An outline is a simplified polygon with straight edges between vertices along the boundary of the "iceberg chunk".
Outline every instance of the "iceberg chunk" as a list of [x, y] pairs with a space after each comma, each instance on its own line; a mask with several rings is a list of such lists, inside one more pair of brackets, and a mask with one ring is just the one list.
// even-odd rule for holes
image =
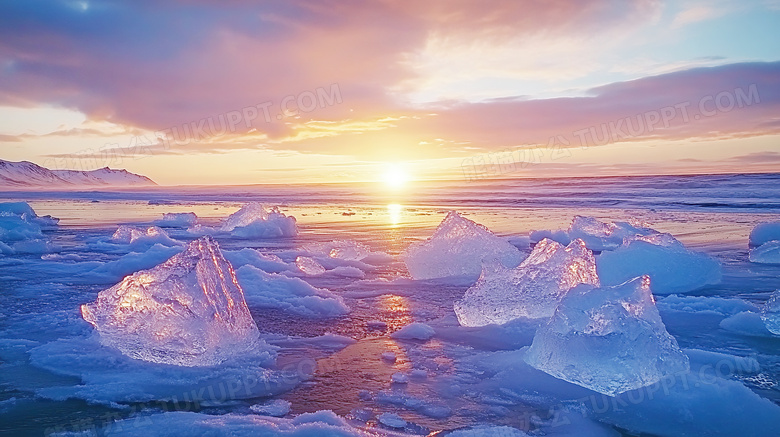
[[570, 291], [563, 299], [549, 322], [538, 330], [525, 357], [528, 364], [553, 376], [610, 396], [659, 382], [664, 376], [689, 371], [689, 360], [679, 347], [675, 338], [668, 333], [656, 307], [650, 288], [651, 280], [647, 275], [613, 287], [595, 288], [589, 285], [582, 285]]
[[455, 303], [454, 309], [461, 326], [484, 326], [490, 324], [503, 324], [519, 317], [534, 318], [546, 318], [552, 315], [561, 298], [572, 288], [579, 284], [599, 285], [593, 253], [586, 248], [582, 240], [576, 239], [566, 247], [549, 239], [544, 239], [536, 245], [532, 253], [517, 267], [511, 270], [498, 264], [486, 267], [477, 283], [467, 290], [463, 299]]
[[599, 277], [603, 285], [618, 285], [628, 280], [645, 274], [650, 276], [653, 284], [653, 293], [661, 294], [685, 293], [708, 285], [720, 283], [721, 277], [721, 267], [719, 262], [710, 256], [687, 249], [684, 245], [669, 234], [655, 234], [646, 236], [639, 236], [628, 239], [624, 245], [613, 251], [601, 253], [596, 260]]
[[267, 211], [261, 203], [249, 203], [233, 214], [228, 217], [222, 224], [220, 230], [224, 232], [228, 232], [239, 238], [258, 238], [281, 237], [292, 237], [297, 235], [297, 226], [295, 217], [287, 216], [282, 213], [275, 207]]
[[780, 240], [780, 222], [764, 222], [766, 223], [761, 223], [755, 226], [751, 232], [749, 238], [749, 242], [750, 246], [759, 246], [770, 241], [776, 240]]
[[260, 333], [249, 312], [232, 266], [223, 256], [216, 242], [209, 237], [203, 237], [190, 243], [185, 251], [149, 270], [140, 271], [127, 277], [120, 283], [99, 293], [97, 301], [81, 306], [82, 317], [97, 329], [102, 344], [113, 347], [132, 358], [153, 362], [187, 366], [207, 366], [219, 364], [227, 359], [244, 353], [254, 347]]
[[156, 226], [148, 227], [147, 229], [143, 229], [131, 226], [121, 225], [111, 237], [110, 242], [129, 245], [134, 248], [142, 247], [147, 248], [151, 247], [157, 244], [168, 247], [179, 246], [183, 244], [170, 238], [166, 231]]
[[185, 228], [193, 226], [197, 223], [198, 219], [197, 214], [190, 212], [186, 213], [164, 213], [162, 219], [156, 221], [155, 224], [161, 227], [176, 228]]
[[637, 226], [624, 222], [603, 222], [592, 217], [580, 216], [575, 216], [568, 230], [559, 230], [555, 231], [545, 230], [531, 231], [530, 238], [533, 243], [548, 238], [565, 245], [578, 238], [584, 241], [587, 248], [594, 251], [612, 250], [622, 245], [625, 239], [637, 236], [646, 236], [659, 233], [651, 228]]
[[462, 217], [456, 211], [451, 211], [441, 223], [430, 238], [425, 241], [412, 244], [406, 251], [403, 256], [407, 268], [412, 277], [419, 280], [457, 276], [479, 276], [484, 261], [497, 260], [505, 267], [514, 267], [522, 261], [523, 255], [518, 249], [505, 240], [496, 236], [484, 226]]
[[749, 260], [754, 263], [773, 264], [780, 264], [780, 241], [776, 240], [771, 240], [749, 251]]
[[780, 290], [773, 293], [762, 310], [761, 314], [761, 318], [768, 330], [773, 334], [780, 335]]
[[26, 202], [12, 202], [10, 203], [0, 203], [0, 253], [10, 255], [18, 253], [33, 253], [38, 254], [53, 251], [53, 247], [42, 233], [44, 229], [56, 226], [59, 220], [50, 216], [39, 217]]
[[575, 216], [569, 229], [568, 234], [572, 240], [579, 238], [583, 240], [588, 248], [595, 251], [611, 250], [621, 246], [626, 238], [656, 234], [658, 232], [649, 228], [637, 227], [626, 222], [613, 222], [605, 223], [591, 217]]

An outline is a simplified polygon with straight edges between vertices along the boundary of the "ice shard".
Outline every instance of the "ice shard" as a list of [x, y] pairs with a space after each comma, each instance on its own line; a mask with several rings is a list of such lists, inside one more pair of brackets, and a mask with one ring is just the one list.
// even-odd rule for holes
[[185, 251], [151, 269], [137, 272], [127, 277], [120, 283], [99, 293], [96, 301], [81, 307], [83, 318], [97, 329], [102, 344], [116, 348], [134, 359], [184, 366], [206, 366], [215, 365], [253, 348], [260, 334], [249, 312], [243, 294], [231, 265], [223, 256], [216, 242], [207, 236], [189, 243]]

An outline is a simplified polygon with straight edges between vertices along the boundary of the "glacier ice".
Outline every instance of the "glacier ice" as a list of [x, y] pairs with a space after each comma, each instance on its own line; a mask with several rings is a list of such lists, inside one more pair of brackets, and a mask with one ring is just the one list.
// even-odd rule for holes
[[765, 222], [759, 224], [754, 227], [749, 236], [749, 242], [750, 246], [759, 246], [770, 241], [776, 240], [780, 240], [780, 222]]
[[780, 264], [780, 240], [772, 240], [750, 250], [749, 255], [749, 260], [754, 263], [773, 264]]
[[593, 253], [586, 248], [582, 240], [576, 239], [566, 247], [549, 239], [544, 239], [536, 245], [533, 251], [520, 265], [513, 269], [509, 269], [500, 265], [487, 265], [476, 284], [467, 290], [463, 298], [455, 303], [454, 309], [461, 326], [484, 326], [490, 324], [502, 324], [519, 317], [534, 318], [546, 318], [552, 315], [558, 303], [568, 290], [579, 284], [599, 285]]
[[412, 244], [403, 255], [404, 261], [411, 276], [417, 280], [459, 276], [478, 276], [482, 269], [482, 262], [496, 260], [506, 267], [514, 267], [522, 261], [523, 255], [518, 249], [505, 240], [496, 236], [484, 226], [463, 217], [451, 210], [432, 235], [425, 241]]
[[240, 238], [259, 238], [282, 237], [292, 237], [297, 235], [297, 228], [296, 219], [291, 216], [286, 216], [275, 207], [267, 211], [261, 203], [252, 202], [245, 205], [239, 210], [224, 220], [220, 228], [221, 231], [230, 233], [234, 236]]
[[774, 334], [780, 335], [780, 290], [773, 293], [763, 308], [761, 314], [761, 318], [768, 330]]
[[656, 234], [658, 232], [648, 227], [636, 226], [627, 222], [603, 222], [592, 217], [582, 216], [575, 216], [567, 230], [559, 230], [555, 231], [545, 230], [531, 231], [530, 236], [532, 242], [538, 242], [545, 238], [553, 240], [565, 245], [578, 238], [584, 241], [587, 248], [594, 251], [612, 250], [622, 245], [625, 239], [637, 236], [644, 236]]
[[710, 256], [687, 249], [684, 245], [669, 234], [653, 234], [646, 236], [638, 236], [627, 238], [625, 244], [615, 250], [601, 253], [596, 260], [598, 275], [603, 285], [617, 285], [636, 277], [647, 274], [652, 280], [654, 293], [659, 294], [685, 293], [708, 285], [720, 283], [721, 277], [721, 267], [719, 262]]
[[38, 216], [26, 202], [10, 202], [8, 203], [0, 203], [0, 254], [11, 255], [19, 253], [30, 253], [39, 254], [54, 251], [54, 247], [43, 234], [44, 230], [55, 227], [59, 220], [50, 216]]
[[185, 228], [193, 226], [197, 223], [198, 219], [197, 214], [190, 212], [186, 213], [164, 213], [162, 219], [156, 221], [155, 224], [160, 227], [177, 228]]
[[114, 347], [134, 359], [184, 366], [205, 366], [216, 365], [231, 357], [244, 353], [255, 345], [259, 332], [248, 310], [242, 290], [231, 265], [223, 256], [216, 242], [210, 237], [203, 237], [190, 243], [185, 250], [152, 269], [137, 272], [127, 277], [120, 283], [99, 293], [96, 301], [81, 307], [83, 318], [97, 329], [103, 345]]
[[582, 285], [573, 289], [563, 298], [551, 319], [538, 330], [525, 357], [528, 364], [553, 376], [610, 396], [659, 382], [664, 376], [689, 371], [689, 360], [679, 347], [675, 338], [668, 333], [655, 305], [651, 289], [651, 280], [647, 275], [617, 286], [596, 288], [590, 285]]
[[133, 248], [143, 247], [148, 248], [156, 244], [159, 244], [168, 247], [178, 246], [183, 244], [170, 238], [166, 231], [156, 226], [149, 227], [144, 229], [126, 225], [121, 225], [109, 240], [114, 243], [130, 245]]

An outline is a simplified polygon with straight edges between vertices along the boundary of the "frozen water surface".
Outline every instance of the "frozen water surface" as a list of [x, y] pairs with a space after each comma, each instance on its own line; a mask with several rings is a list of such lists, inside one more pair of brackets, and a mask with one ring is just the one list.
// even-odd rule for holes
[[[0, 256], [0, 435], [41, 436], [78, 431], [81, 435], [195, 435], [207, 432], [278, 435], [426, 435], [437, 431], [458, 431], [453, 435], [634, 436], [775, 436], [780, 428], [780, 336], [771, 332], [771, 294], [780, 288], [780, 265], [750, 262], [749, 236], [757, 224], [777, 222], [780, 216], [780, 178], [777, 175], [511, 180], [417, 186], [406, 195], [384, 196], [362, 186], [185, 188], [124, 192], [2, 193], [2, 202], [27, 202], [38, 218], [50, 215], [61, 219], [30, 220], [30, 240], [2, 240], [7, 245], [36, 240], [49, 246], [45, 253], [17, 251]], [[525, 363], [535, 336], [541, 335], [551, 318], [519, 318], [482, 326], [462, 326], [454, 310], [485, 265], [496, 258], [460, 241], [500, 241], [498, 253], [511, 253], [517, 264], [535, 250], [542, 238], [529, 238], [533, 230], [563, 229], [550, 239], [568, 244], [574, 216], [593, 217], [595, 227], [576, 226], [599, 258], [640, 242], [666, 250], [661, 234], [669, 234], [683, 245], [678, 264], [686, 264], [702, 255], [718, 261], [722, 278], [666, 294], [653, 289], [659, 320], [690, 362], [690, 371], [665, 374], [659, 381], [612, 396], [551, 375]], [[217, 364], [193, 367], [142, 361], [103, 344], [94, 327], [81, 318], [80, 306], [98, 301], [99, 293], [140, 270], [150, 270], [178, 254], [199, 237], [186, 216], [175, 226], [162, 225], [163, 214], [194, 213], [236, 270], [249, 313], [258, 329], [258, 347]], [[647, 335], [657, 324], [621, 318], [623, 306], [605, 305], [603, 320], [624, 320], [607, 343], [639, 334], [623, 361], [618, 350], [606, 350], [588, 370], [608, 387], [627, 387], [640, 380], [629, 357], [640, 352], [652, 363], [653, 349]], [[452, 209], [487, 228], [475, 232], [486, 239], [455, 238], [430, 253], [452, 263], [440, 263], [437, 271], [453, 278], [412, 280], [402, 255], [414, 243], [424, 244]], [[259, 232], [271, 223], [240, 236], [220, 229], [226, 218], [248, 204], [278, 205], [278, 214], [295, 218], [296, 236]], [[120, 225], [146, 230], [159, 225], [177, 245], [109, 242]], [[299, 256], [315, 259], [327, 272], [308, 276], [295, 264]], [[594, 360], [587, 350], [568, 349], [575, 367]], [[22, 205], [6, 212], [21, 232]], [[382, 424], [381, 419], [399, 417], [405, 424], [401, 429]], [[640, 251], [636, 265], [662, 266], [641, 260], [649, 256]], [[480, 255], [460, 258], [462, 247]], [[617, 375], [617, 363], [632, 364]], [[672, 285], [684, 276], [667, 274]], [[459, 274], [468, 266], [473, 276]]]

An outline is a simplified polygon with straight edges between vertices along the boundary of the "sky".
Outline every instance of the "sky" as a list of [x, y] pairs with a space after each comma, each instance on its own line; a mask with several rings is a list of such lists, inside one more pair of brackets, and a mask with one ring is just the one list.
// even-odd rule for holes
[[780, 171], [780, 1], [541, 0], [434, 0], [146, 1], [68, 1], [11, 0], [0, 2], [0, 159], [32, 162], [54, 169], [126, 168], [165, 185], [197, 184], [324, 183], [386, 180], [398, 184], [405, 180], [754, 172]]

